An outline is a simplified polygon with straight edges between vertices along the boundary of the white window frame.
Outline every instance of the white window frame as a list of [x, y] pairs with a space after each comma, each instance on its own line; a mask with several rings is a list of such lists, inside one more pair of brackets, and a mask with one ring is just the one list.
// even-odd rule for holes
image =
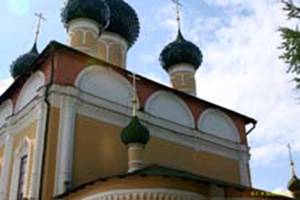
[[14, 154], [12, 178], [10, 190], [10, 196], [9, 194], [11, 200], [16, 200], [17, 198], [18, 186], [19, 182], [20, 170], [21, 159], [25, 156], [27, 156], [27, 160], [26, 173], [24, 179], [23, 192], [24, 190], [24, 197], [25, 199], [28, 195], [29, 178], [30, 174], [30, 165], [32, 157], [32, 149], [33, 143], [31, 139], [26, 138], [22, 140], [22, 141], [18, 146]]

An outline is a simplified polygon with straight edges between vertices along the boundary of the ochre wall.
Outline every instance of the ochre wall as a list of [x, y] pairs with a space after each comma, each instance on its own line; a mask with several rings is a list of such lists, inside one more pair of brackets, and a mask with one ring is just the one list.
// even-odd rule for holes
[[42, 193], [42, 199], [44, 200], [48, 200], [53, 199], [55, 180], [56, 159], [57, 140], [58, 136], [59, 118], [59, 109], [52, 107], [50, 112], [49, 123], [48, 131], [47, 136], [47, 145], [45, 165], [44, 172], [43, 188]]
[[97, 121], [87, 117], [81, 115], [77, 115], [76, 121], [76, 125], [74, 153], [74, 162], [73, 179], [74, 181], [73, 186], [76, 186], [82, 183], [95, 178], [101, 177], [105, 177], [122, 173], [125, 173], [127, 170], [127, 154], [126, 149], [122, 143], [120, 139], [119, 134], [121, 130], [119, 127], [113, 126], [105, 123], [101, 123]]
[[[77, 186], [85, 182], [96, 178], [103, 177], [125, 173], [127, 170], [127, 148], [121, 143], [120, 136], [121, 128], [105, 123], [100, 122], [95, 120], [81, 115], [77, 115], [75, 143], [73, 179], [74, 181], [73, 186]], [[219, 156], [202, 152], [197, 152], [190, 148], [163, 140], [152, 136], [150, 141], [146, 148], [144, 157], [146, 165], [157, 164], [165, 166], [184, 170], [209, 177], [231, 182], [239, 183], [240, 179], [238, 162], [236, 161]]]
[[144, 157], [147, 164], [158, 164], [169, 167], [183, 170], [191, 172], [197, 174], [213, 178], [235, 183], [240, 183], [239, 167], [239, 163], [237, 161], [223, 157], [217, 155], [204, 152], [197, 152], [190, 148], [153, 137], [152, 137], [146, 149]]

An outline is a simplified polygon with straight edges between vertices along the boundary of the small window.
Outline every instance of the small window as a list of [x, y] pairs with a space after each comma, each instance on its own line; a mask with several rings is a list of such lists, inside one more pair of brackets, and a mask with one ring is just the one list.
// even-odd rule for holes
[[17, 196], [17, 200], [23, 200], [24, 190], [25, 179], [27, 163], [28, 159], [28, 156], [26, 155], [22, 157], [20, 161], [19, 177], [18, 182]]

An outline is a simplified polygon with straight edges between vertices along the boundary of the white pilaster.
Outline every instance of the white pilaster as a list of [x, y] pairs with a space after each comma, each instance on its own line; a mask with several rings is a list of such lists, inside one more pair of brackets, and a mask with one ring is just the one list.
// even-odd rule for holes
[[29, 195], [30, 199], [38, 199], [40, 186], [39, 184], [41, 179], [41, 173], [43, 156], [43, 152], [45, 137], [45, 131], [47, 112], [47, 106], [45, 102], [41, 102], [41, 104], [38, 112], [37, 123], [36, 136], [35, 143], [33, 147], [33, 159], [31, 175], [30, 182], [29, 191]]
[[4, 157], [3, 162], [3, 166], [1, 174], [0, 183], [0, 199], [2, 200], [6, 200], [8, 197], [8, 193], [9, 189], [8, 185], [9, 181], [10, 173], [11, 166], [13, 153], [13, 138], [10, 134], [9, 132], [5, 133], [7, 134], [5, 144]]
[[240, 181], [242, 185], [247, 186], [251, 186], [251, 181], [249, 167], [249, 159], [250, 159], [248, 155], [243, 154], [242, 156], [241, 154], [241, 158], [239, 162], [240, 168]]
[[98, 41], [103, 43], [106, 47], [106, 56], [105, 61], [110, 62], [111, 54], [111, 47], [114, 45], [120, 45], [122, 54], [121, 56], [122, 58], [121, 67], [125, 69], [127, 68], [127, 54], [129, 47], [128, 43], [124, 38], [117, 34], [110, 32], [104, 31], [99, 38]]
[[74, 137], [76, 113], [76, 100], [69, 96], [66, 96], [62, 98], [60, 109], [59, 135], [58, 138], [57, 160], [56, 173], [56, 187], [55, 194], [60, 194], [64, 192], [69, 187], [72, 182], [72, 169], [73, 159]]

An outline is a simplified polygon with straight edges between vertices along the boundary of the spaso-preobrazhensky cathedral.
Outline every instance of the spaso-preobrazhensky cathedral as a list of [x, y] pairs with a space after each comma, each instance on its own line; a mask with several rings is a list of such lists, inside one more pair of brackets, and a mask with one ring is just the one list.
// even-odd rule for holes
[[[202, 63], [203, 56], [200, 48], [185, 38], [179, 26], [177, 37], [162, 50], [159, 58], [162, 66], [169, 75], [172, 87], [168, 87], [127, 70], [127, 53], [137, 40], [140, 28], [139, 20], [135, 10], [123, 0], [67, 0], [64, 5], [61, 16], [68, 35], [68, 46], [52, 41], [40, 54], [37, 48], [37, 39], [29, 52], [18, 57], [11, 65], [11, 74], [14, 78], [14, 83], [0, 96], [0, 200], [20, 200], [24, 199], [39, 200], [61, 199], [70, 200], [185, 200], [224, 199], [266, 199], [275, 197], [271, 193], [252, 187], [249, 163], [250, 156], [247, 135], [255, 128], [256, 120], [245, 115], [201, 99], [196, 96], [196, 86], [195, 73]], [[300, 199], [300, 184], [291, 158], [292, 176], [288, 186], [295, 199]], [[286, 196], [275, 196], [279, 199], [294, 199]], [[249, 124], [252, 128], [246, 129]]]

